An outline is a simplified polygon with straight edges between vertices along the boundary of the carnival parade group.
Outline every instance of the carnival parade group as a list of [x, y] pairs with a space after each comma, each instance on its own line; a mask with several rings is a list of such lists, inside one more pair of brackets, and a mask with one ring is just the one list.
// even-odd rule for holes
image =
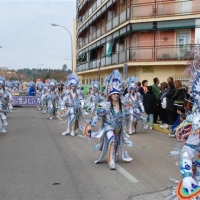
[[[37, 109], [47, 115], [48, 120], [53, 120], [57, 118], [63, 121], [59, 124], [64, 124], [65, 130], [60, 134], [63, 136], [69, 135], [73, 137], [80, 133], [85, 139], [98, 138], [99, 143], [92, 150], [100, 150], [102, 155], [94, 162], [99, 164], [106, 155], [107, 155], [109, 169], [116, 170], [116, 161], [120, 159], [127, 163], [133, 160], [124, 149], [124, 145], [132, 148], [133, 142], [129, 139], [132, 134], [136, 132], [136, 128], [140, 126], [144, 129], [148, 129], [148, 116], [145, 112], [142, 95], [137, 90], [137, 84], [138, 80], [134, 75], [124, 80], [122, 76], [118, 70], [114, 70], [105, 80], [105, 87], [103, 92], [100, 91], [100, 83], [94, 79], [91, 84], [91, 90], [86, 97], [84, 96], [80, 79], [75, 74], [71, 73], [67, 78], [62, 93], [58, 91], [58, 84], [56, 80], [50, 79], [48, 83], [38, 82], [34, 86], [35, 82], [29, 82], [29, 87], [36, 86]], [[180, 125], [177, 129], [176, 133], [180, 141], [184, 143], [181, 149], [176, 149], [170, 152], [170, 156], [179, 157], [180, 161], [179, 165], [183, 180], [179, 181], [172, 179], [175, 185], [166, 199], [200, 199], [200, 110], [200, 71], [193, 67], [189, 84], [190, 94], [194, 100], [193, 110]], [[12, 92], [21, 91], [20, 81], [13, 82], [5, 80], [5, 77], [0, 76], [0, 132], [6, 132], [4, 127], [8, 124], [6, 120], [6, 115], [12, 111]], [[123, 96], [125, 88], [128, 88], [128, 93]], [[94, 131], [96, 125], [98, 130]]]

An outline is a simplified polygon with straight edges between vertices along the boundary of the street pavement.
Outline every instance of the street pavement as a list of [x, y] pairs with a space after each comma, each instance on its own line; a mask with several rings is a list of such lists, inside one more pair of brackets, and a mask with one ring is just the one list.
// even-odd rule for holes
[[180, 176], [179, 169], [176, 165], [177, 160], [168, 156], [169, 151], [175, 147], [182, 145], [176, 139], [170, 138], [164, 133], [153, 130], [149, 130], [138, 129], [137, 133], [129, 137], [134, 142], [134, 146], [126, 149], [133, 160], [131, 163], [124, 163], [120, 158], [117, 164], [117, 170], [109, 170], [106, 158], [100, 165], [93, 162], [100, 157], [100, 152], [91, 152], [93, 147], [98, 143], [98, 139], [92, 139], [88, 141], [83, 141], [83, 137], [79, 135], [75, 137], [67, 136], [61, 136], [61, 134], [66, 128], [66, 124], [59, 125], [60, 119], [48, 120], [46, 115], [34, 108], [16, 108], [12, 112], [8, 114], [8, 126], [5, 127], [7, 133], [0, 133], [0, 200], [160, 200], [165, 199], [165, 195], [169, 194], [170, 183], [169, 177], [180, 180]]

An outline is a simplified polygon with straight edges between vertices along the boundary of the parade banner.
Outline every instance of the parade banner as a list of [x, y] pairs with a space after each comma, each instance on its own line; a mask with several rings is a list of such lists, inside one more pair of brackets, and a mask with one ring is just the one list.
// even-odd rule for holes
[[13, 96], [13, 106], [37, 106], [37, 98], [34, 96]]

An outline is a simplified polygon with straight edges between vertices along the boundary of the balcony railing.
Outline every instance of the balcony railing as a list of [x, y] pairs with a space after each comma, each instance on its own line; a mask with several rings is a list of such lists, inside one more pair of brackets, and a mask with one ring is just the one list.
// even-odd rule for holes
[[131, 17], [132, 19], [145, 18], [154, 17], [173, 16], [178, 16], [183, 15], [196, 14], [200, 13], [200, 11], [199, 0], [189, 0], [187, 1], [179, 1], [161, 2], [153, 3], [139, 4], [131, 5]]
[[76, 67], [77, 72], [93, 69], [98, 68], [100, 63], [102, 68], [103, 67], [109, 66], [111, 65], [118, 64], [126, 62], [141, 62], [150, 61], [148, 62], [157, 61], [184, 61], [193, 59], [192, 51], [193, 47], [192, 45], [189, 45], [185, 46], [163, 46], [149, 47], [145, 47], [129, 48], [123, 51], [111, 53], [113, 54], [109, 57], [104, 57], [100, 59], [93, 60], [87, 63], [85, 63], [79, 64], [77, 68]]

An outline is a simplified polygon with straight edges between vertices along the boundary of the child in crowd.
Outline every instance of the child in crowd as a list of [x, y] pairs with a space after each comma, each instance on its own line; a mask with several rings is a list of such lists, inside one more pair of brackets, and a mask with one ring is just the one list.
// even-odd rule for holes
[[185, 120], [186, 116], [185, 109], [182, 107], [178, 107], [177, 109], [177, 113], [178, 115], [175, 122], [174, 123], [170, 128], [170, 130], [169, 128], [170, 132], [168, 136], [172, 138], [175, 138], [176, 137], [175, 132], [176, 132], [176, 128]]

